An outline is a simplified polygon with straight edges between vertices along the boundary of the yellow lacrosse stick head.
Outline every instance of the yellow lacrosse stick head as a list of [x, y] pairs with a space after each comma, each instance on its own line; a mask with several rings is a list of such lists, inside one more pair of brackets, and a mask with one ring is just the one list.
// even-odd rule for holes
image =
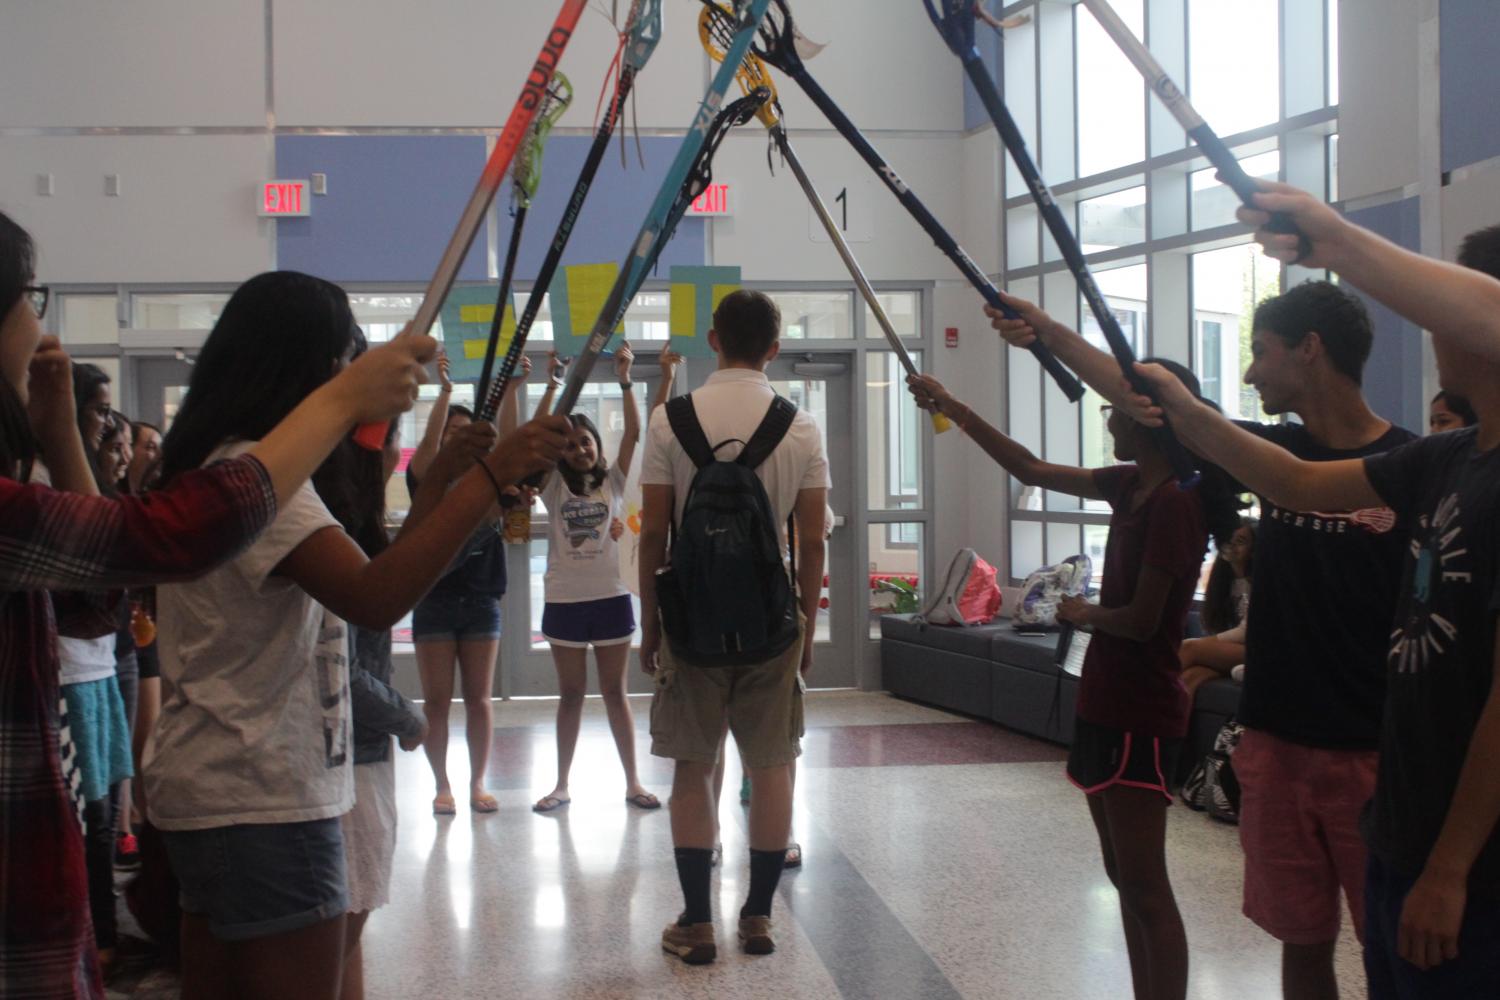
[[[727, 54], [727, 48], [736, 29], [734, 12], [724, 5], [724, 0], [713, 0], [704, 4], [699, 16], [699, 33], [702, 46], [715, 62], [722, 63]], [[779, 105], [775, 84], [765, 64], [753, 51], [748, 51], [736, 73], [736, 79], [742, 92], [747, 95], [762, 86], [771, 92], [771, 96], [756, 114], [766, 129], [774, 128], [779, 122]]]

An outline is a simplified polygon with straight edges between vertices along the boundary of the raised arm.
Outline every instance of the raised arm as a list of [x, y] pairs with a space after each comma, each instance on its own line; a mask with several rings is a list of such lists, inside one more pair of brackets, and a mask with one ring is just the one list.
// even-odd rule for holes
[[[1212, 408], [1195, 399], [1178, 378], [1156, 364], [1143, 364], [1136, 367], [1155, 390], [1180, 441], [1197, 454], [1222, 467], [1247, 488], [1285, 508], [1302, 511], [1354, 510], [1385, 505], [1366, 475], [1363, 459], [1311, 463], [1297, 458], [1284, 449], [1235, 425]], [[1151, 426], [1160, 426], [1161, 408], [1152, 407], [1149, 400], [1133, 396], [1132, 409], [1143, 413], [1142, 421]]]
[[1128, 390], [1115, 357], [1090, 343], [1077, 332], [1057, 321], [1033, 303], [1002, 292], [1000, 297], [1019, 314], [1020, 319], [1009, 319], [988, 305], [984, 309], [992, 325], [1011, 346], [1029, 349], [1032, 343], [1039, 341], [1076, 373], [1081, 380], [1110, 402], [1119, 406], [1129, 405]]
[[509, 381], [499, 409], [499, 432], [502, 437], [510, 435], [520, 425], [523, 400], [526, 395], [526, 383], [530, 376], [532, 365], [529, 357], [522, 355], [517, 370]]
[[440, 390], [431, 410], [422, 436], [409, 464], [413, 476], [419, 480], [424, 477], [429, 466], [438, 453], [446, 423], [453, 387], [449, 374], [449, 363], [445, 353], [438, 356]]
[[406, 528], [387, 549], [369, 561], [343, 530], [333, 527], [320, 530], [301, 543], [278, 567], [277, 573], [292, 579], [317, 601], [345, 620], [372, 630], [392, 627], [433, 585], [450, 564], [454, 555], [498, 499], [496, 485], [507, 486], [556, 463], [569, 442], [567, 420], [547, 416], [533, 421], [503, 441], [482, 462], [464, 474], [445, 496], [433, 514]]
[[84, 447], [78, 425], [71, 373], [71, 362], [56, 336], [43, 336], [31, 361], [28, 408], [31, 426], [54, 489], [96, 497], [98, 490]]
[[908, 376], [908, 384], [919, 406], [924, 410], [941, 412], [957, 425], [1010, 474], [1027, 486], [1035, 486], [1088, 499], [1103, 499], [1089, 469], [1052, 464], [1041, 460], [1023, 446], [980, 418], [965, 404], [958, 400], [932, 375]]
[[[1304, 266], [1331, 269], [1350, 283], [1437, 336], [1450, 338], [1456, 348], [1500, 360], [1500, 281], [1475, 270], [1411, 252], [1349, 221], [1313, 195], [1284, 183], [1259, 182], [1265, 190], [1255, 198], [1259, 209], [1240, 208], [1239, 219], [1253, 226], [1264, 227], [1273, 212], [1286, 213], [1311, 243], [1311, 252], [1299, 262]], [[1270, 256], [1287, 263], [1298, 261], [1298, 235], [1274, 233], [1260, 227], [1255, 236]]]
[[659, 357], [659, 364], [661, 371], [661, 376], [657, 391], [650, 405], [648, 412], [648, 420], [651, 413], [671, 399], [676, 372], [685, 359], [681, 354], [668, 348], [664, 348]]
[[618, 384], [622, 391], [622, 406], [624, 421], [624, 433], [616, 460], [616, 465], [622, 476], [628, 475], [640, 439], [640, 417], [638, 404], [634, 396], [630, 374], [634, 355], [627, 342], [622, 341], [615, 357], [615, 371]]

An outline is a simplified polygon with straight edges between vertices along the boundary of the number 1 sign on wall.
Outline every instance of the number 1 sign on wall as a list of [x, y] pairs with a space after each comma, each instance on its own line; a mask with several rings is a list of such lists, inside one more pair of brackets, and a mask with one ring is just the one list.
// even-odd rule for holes
[[[845, 240], [850, 243], [871, 242], [874, 237], [874, 211], [875, 199], [872, 184], [865, 178], [856, 178], [847, 182], [843, 179], [819, 187], [830, 193], [828, 209], [840, 227]], [[816, 243], [830, 244], [829, 236], [814, 211], [809, 208], [808, 216], [810, 239]]]

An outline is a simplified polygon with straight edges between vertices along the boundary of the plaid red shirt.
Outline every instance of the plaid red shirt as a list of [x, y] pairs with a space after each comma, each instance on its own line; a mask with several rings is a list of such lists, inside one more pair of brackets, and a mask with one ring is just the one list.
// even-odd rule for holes
[[257, 459], [247, 456], [179, 476], [168, 488], [143, 498], [109, 499], [79, 496], [0, 477], [0, 996], [11, 998], [103, 998], [91, 924], [81, 831], [63, 777], [58, 740], [59, 673], [54, 616], [46, 589], [116, 588], [193, 578], [240, 552], [273, 520], [276, 504], [269, 476]]

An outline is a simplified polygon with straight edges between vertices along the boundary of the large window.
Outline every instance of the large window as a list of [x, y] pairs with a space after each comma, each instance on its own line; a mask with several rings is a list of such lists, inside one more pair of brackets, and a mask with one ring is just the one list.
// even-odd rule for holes
[[[1083, 4], [1021, 0], [1001, 5], [1000, 15], [1021, 26], [1007, 32], [1003, 51], [1006, 100], [1078, 240], [1114, 320], [1137, 354], [1173, 359], [1195, 371], [1205, 394], [1233, 417], [1262, 417], [1257, 396], [1243, 383], [1255, 306], [1282, 288], [1283, 268], [1259, 254], [1235, 216], [1237, 200]], [[1337, 155], [1337, 0], [1240, 0], [1116, 0], [1111, 4], [1137, 37], [1148, 41], [1153, 53], [1219, 136], [1234, 139], [1234, 154], [1252, 177], [1287, 180], [1332, 199]], [[1012, 350], [1005, 383], [1010, 431], [1020, 442], [1050, 461], [1095, 467], [1115, 462], [1098, 395], [1090, 391], [1078, 405], [1068, 403], [1032, 359]], [[1102, 348], [1103, 333], [1013, 168], [1004, 172], [1003, 272], [1010, 291], [1031, 300]], [[1084, 550], [1101, 570], [1109, 515], [1104, 505], [1014, 486], [1011, 492], [1011, 577], [1017, 580], [1036, 568]], [[1307, 58], [1310, 39], [1322, 39], [1322, 58]], [[1325, 156], [1307, 156], [1322, 142]]]

